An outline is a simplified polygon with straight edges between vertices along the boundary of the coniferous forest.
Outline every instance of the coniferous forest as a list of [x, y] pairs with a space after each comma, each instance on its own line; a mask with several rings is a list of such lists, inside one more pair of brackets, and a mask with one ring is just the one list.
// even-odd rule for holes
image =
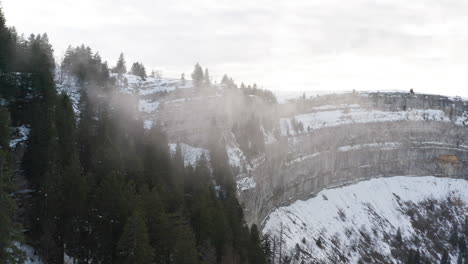
[[[269, 263], [269, 250], [268, 239], [262, 237], [255, 225], [249, 228], [243, 220], [243, 212], [236, 197], [236, 189], [225, 148], [213, 143], [209, 153], [212, 159], [202, 156], [196, 164], [185, 166], [179, 145], [174, 155], [170, 154], [166, 135], [159, 124], [146, 131], [136, 112], [111, 107], [108, 100], [94, 100], [94, 98], [112, 98], [114, 84], [117, 80], [110, 76], [110, 67], [102, 61], [98, 53], [85, 46], [70, 47], [61, 63], [55, 62], [47, 34], [24, 36], [7, 26], [4, 14], [0, 13], [0, 215], [0, 264], [24, 263], [25, 254], [20, 248], [26, 242], [32, 246], [46, 263], [63, 263], [65, 255], [76, 263], [176, 263], [180, 264], [209, 263]], [[70, 97], [56, 89], [56, 67], [78, 78], [81, 89], [77, 115]], [[10, 136], [20, 133], [12, 127], [29, 129], [29, 136], [24, 147], [11, 148]], [[146, 78], [146, 72], [142, 64], [136, 63], [130, 68], [134, 74]], [[28, 183], [29, 189], [26, 193], [17, 192], [18, 178]], [[124, 73], [125, 62], [120, 60], [112, 72]], [[14, 202], [21, 196], [28, 202], [20, 205]], [[25, 226], [18, 224], [18, 217]]]

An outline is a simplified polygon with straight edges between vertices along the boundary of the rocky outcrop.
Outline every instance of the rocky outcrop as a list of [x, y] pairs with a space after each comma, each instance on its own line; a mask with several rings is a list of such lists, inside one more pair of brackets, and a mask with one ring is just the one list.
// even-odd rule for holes
[[[361, 94], [351, 93], [349, 94], [317, 98], [307, 103], [299, 103], [298, 111], [291, 111], [290, 118], [295, 114], [297, 120], [304, 122], [304, 127], [309, 128], [302, 131], [287, 133], [278, 141], [268, 144], [265, 156], [250, 173], [250, 177], [255, 181], [254, 187], [241, 191], [239, 197], [244, 209], [247, 222], [261, 225], [270, 212], [277, 207], [290, 204], [296, 200], [310, 198], [323, 189], [345, 185], [372, 178], [395, 176], [432, 176], [468, 179], [468, 131], [465, 125], [465, 118], [468, 107], [466, 102], [460, 99], [431, 95], [418, 95], [399, 93], [377, 93]], [[337, 122], [323, 122], [314, 118], [318, 116], [329, 116]], [[287, 123], [291, 121], [286, 117], [281, 121]]]

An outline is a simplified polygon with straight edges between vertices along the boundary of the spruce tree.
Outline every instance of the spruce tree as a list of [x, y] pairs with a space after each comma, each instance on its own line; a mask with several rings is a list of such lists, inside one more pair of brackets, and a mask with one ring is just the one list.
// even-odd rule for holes
[[145, 218], [147, 221], [148, 233], [151, 245], [154, 250], [156, 263], [165, 263], [167, 259], [170, 259], [171, 252], [174, 238], [172, 231], [172, 225], [171, 225], [158, 191], [156, 188], [149, 190], [147, 188], [143, 188], [141, 194], [143, 207], [143, 211]]
[[191, 76], [192, 78], [193, 86], [196, 88], [202, 88], [204, 84], [204, 77], [203, 70], [199, 64], [197, 63], [194, 68], [193, 72]]
[[198, 253], [196, 248], [195, 239], [191, 228], [182, 222], [178, 223], [174, 231], [175, 240], [174, 255], [174, 262], [178, 264], [195, 264], [199, 263], [198, 257]]
[[59, 173], [62, 175], [61, 182], [62, 180], [61, 188], [64, 194], [59, 198], [63, 200], [61, 211], [61, 217], [60, 232], [67, 244], [69, 250], [68, 255], [73, 256], [78, 256], [77, 250], [80, 248], [79, 235], [83, 227], [85, 211], [85, 203], [87, 192], [87, 183], [81, 173], [81, 169], [78, 152], [76, 145], [76, 123], [71, 102], [67, 95], [62, 94], [59, 99], [57, 118], [58, 144]]
[[181, 146], [178, 142], [176, 146], [176, 151], [173, 158], [172, 159], [172, 166], [171, 171], [173, 183], [174, 186], [177, 191], [182, 192], [184, 189], [184, 176], [185, 170], [184, 163], [184, 159]]
[[0, 73], [6, 72], [10, 70], [11, 69], [12, 51], [12, 43], [11, 36], [10, 32], [6, 26], [6, 20], [3, 13], [3, 12], [0, 6], [0, 44], [1, 42], [0, 49]]
[[0, 106], [0, 209], [0, 264], [20, 264], [24, 263], [24, 254], [17, 246], [16, 242], [22, 242], [22, 236], [19, 225], [15, 223], [15, 219], [16, 205], [10, 195], [14, 189], [12, 182], [12, 172], [11, 155], [9, 149], [9, 131], [10, 121], [9, 114], [6, 109]]
[[123, 73], [124, 75], [127, 71], [125, 58], [123, 53], [121, 53], [118, 60], [116, 65], [114, 69], [115, 74], [116, 72], [120, 77]]
[[153, 263], [154, 251], [150, 244], [150, 240], [148, 235], [148, 231], [145, 223], [142, 214], [136, 209], [132, 216], [128, 219], [122, 234], [118, 243], [117, 250], [117, 256], [116, 263], [125, 264], [130, 264], [137, 263], [146, 264]]
[[146, 70], [143, 64], [138, 62], [134, 62], [131, 68], [131, 73], [134, 75], [138, 76], [144, 80], [147, 78]]

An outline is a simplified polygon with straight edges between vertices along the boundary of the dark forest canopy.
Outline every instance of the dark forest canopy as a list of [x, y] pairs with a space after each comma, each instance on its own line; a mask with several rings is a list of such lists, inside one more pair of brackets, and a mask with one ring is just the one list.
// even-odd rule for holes
[[[244, 222], [242, 209], [237, 201], [235, 183], [227, 158], [226, 150], [213, 143], [210, 152], [211, 159], [202, 156], [196, 164], [185, 166], [179, 145], [174, 155], [170, 154], [166, 135], [161, 125], [156, 125], [149, 131], [143, 130], [143, 122], [135, 115], [110, 107], [106, 100], [96, 102], [89, 95], [98, 93], [104, 97], [110, 92], [106, 87], [112, 85], [108, 64], [87, 46], [69, 47], [59, 66], [61, 71], [78, 78], [82, 87], [79, 105], [80, 115], [75, 116], [70, 98], [65, 94], [57, 94], [54, 78], [60, 80], [63, 76], [55, 76], [56, 63], [53, 58], [53, 51], [46, 34], [32, 35], [26, 39], [6, 27], [4, 16], [0, 11], [0, 95], [2, 103], [0, 110], [0, 206], [0, 263], [23, 263], [24, 254], [17, 248], [18, 243], [30, 243], [47, 263], [62, 263], [65, 254], [80, 263], [268, 263], [267, 241], [263, 239], [255, 226], [249, 227]], [[15, 193], [15, 177], [26, 177], [31, 189], [30, 209], [24, 222], [29, 224], [24, 235], [15, 220], [15, 202], [9, 194]], [[23, 159], [16, 162], [9, 138], [11, 127], [27, 126], [30, 130]], [[134, 63], [131, 72], [144, 78], [147, 74], [142, 63]], [[198, 85], [211, 86], [208, 70], [197, 72], [203, 76]], [[121, 74], [126, 72], [123, 54], [119, 63], [113, 70]]]

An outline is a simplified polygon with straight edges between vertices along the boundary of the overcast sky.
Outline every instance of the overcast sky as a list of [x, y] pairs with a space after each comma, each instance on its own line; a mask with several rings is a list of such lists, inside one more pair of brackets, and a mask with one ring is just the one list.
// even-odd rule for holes
[[103, 58], [114, 64], [120, 52], [124, 52], [128, 63], [141, 60], [148, 69], [162, 70], [164, 77], [179, 77], [182, 71], [189, 75], [196, 61], [209, 69], [215, 79], [219, 80], [224, 73], [229, 73], [237, 82], [256, 83], [265, 88], [287, 90], [377, 90], [391, 89], [408, 90], [413, 87], [416, 92], [421, 92], [468, 96], [468, 1], [464, 0], [290, 0], [285, 1], [241, 0], [193, 0], [187, 1], [125, 0], [3, 0], [3, 8], [9, 25], [13, 25], [23, 34], [47, 32], [58, 56], [70, 45], [87, 44], [100, 53]]

